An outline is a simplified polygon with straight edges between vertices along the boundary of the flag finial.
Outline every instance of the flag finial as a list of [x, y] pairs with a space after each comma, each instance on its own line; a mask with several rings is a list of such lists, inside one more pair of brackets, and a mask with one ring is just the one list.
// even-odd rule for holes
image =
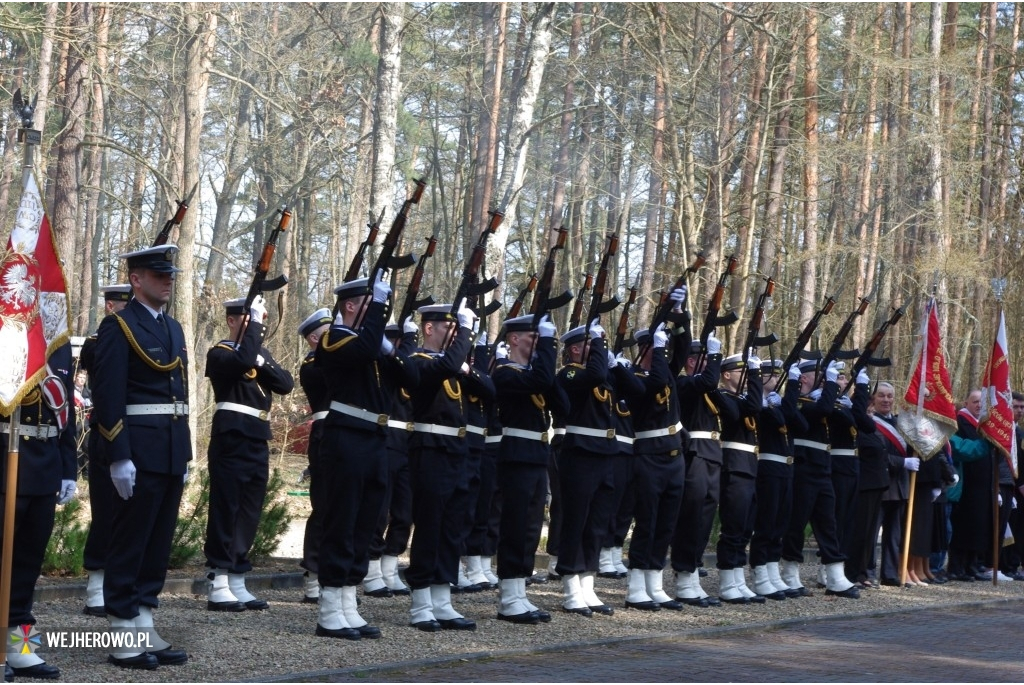
[[991, 286], [994, 292], [997, 302], [1002, 302], [1007, 283], [1007, 279], [1005, 278], [995, 278], [991, 279]]

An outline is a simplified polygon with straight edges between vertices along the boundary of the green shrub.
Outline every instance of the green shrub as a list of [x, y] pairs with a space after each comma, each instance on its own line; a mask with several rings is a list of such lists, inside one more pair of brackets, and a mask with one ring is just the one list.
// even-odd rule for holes
[[76, 498], [56, 508], [54, 526], [44, 554], [42, 572], [47, 574], [78, 575], [83, 572], [84, 549], [88, 533], [88, 528], [81, 519], [82, 502]]
[[277, 548], [281, 540], [287, 531], [293, 517], [289, 512], [285, 499], [286, 495], [285, 490], [286, 483], [279, 470], [275, 468], [269, 476], [266, 495], [263, 502], [261, 515], [254, 542], [249, 554], [251, 559], [265, 558], [271, 555]]

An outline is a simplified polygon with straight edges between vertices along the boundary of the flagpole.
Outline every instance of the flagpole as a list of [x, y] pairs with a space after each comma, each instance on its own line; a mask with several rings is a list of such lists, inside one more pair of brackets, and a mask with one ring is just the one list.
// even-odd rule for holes
[[[909, 478], [909, 488], [900, 562], [899, 581], [901, 586], [905, 585], [907, 581], [910, 542], [912, 526], [917, 472], [911, 470]], [[933, 294], [926, 309], [922, 330], [922, 339], [920, 356], [921, 375], [916, 413], [918, 423], [922, 415], [926, 391], [927, 361], [929, 317], [931, 312], [931, 308], [935, 306], [935, 297], [933, 288]]]
[[[992, 549], [992, 583], [994, 587], [998, 585], [999, 563], [999, 468], [998, 461], [1000, 457], [998, 451], [993, 448], [990, 452], [994, 457], [991, 462], [993, 477], [992, 485], [993, 491], [993, 526]], [[1006, 283], [1004, 278], [992, 279], [992, 285], [997, 303], [997, 331], [996, 336], [998, 341], [1000, 327], [1002, 323], [1002, 299]]]

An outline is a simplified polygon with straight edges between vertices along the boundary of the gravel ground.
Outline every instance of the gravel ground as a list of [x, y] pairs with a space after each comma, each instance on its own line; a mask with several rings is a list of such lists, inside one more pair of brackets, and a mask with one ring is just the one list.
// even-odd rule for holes
[[[189, 662], [181, 666], [165, 666], [153, 671], [126, 671], [107, 664], [105, 652], [81, 650], [40, 651], [45, 660], [61, 669], [63, 682], [218, 682], [267, 679], [299, 673], [517, 649], [548, 647], [562, 643], [588, 642], [641, 635], [679, 634], [711, 628], [761, 624], [772, 621], [919, 608], [947, 604], [1024, 599], [1024, 582], [1005, 582], [994, 588], [991, 582], [958, 583], [905, 589], [884, 587], [862, 592], [861, 600], [836, 599], [815, 588], [813, 597], [754, 605], [653, 612], [624, 609], [625, 581], [597, 579], [597, 593], [615, 608], [615, 616], [585, 618], [560, 612], [561, 583], [535, 584], [527, 588], [532, 602], [552, 613], [552, 622], [535, 626], [516, 626], [495, 620], [497, 592], [453, 595], [456, 608], [479, 624], [475, 632], [444, 631], [428, 635], [408, 626], [409, 597], [385, 599], [363, 598], [360, 610], [363, 617], [383, 630], [383, 638], [356, 642], [314, 637], [317, 606], [300, 603], [300, 589], [258, 591], [272, 605], [268, 611], [233, 614], [207, 612], [205, 595], [163, 595], [155, 622], [163, 637], [190, 654]], [[82, 615], [82, 598], [36, 602], [35, 612], [40, 630], [106, 627], [106, 620]], [[717, 572], [712, 568], [702, 584], [709, 593], [717, 594]], [[804, 584], [814, 589], [812, 565], [804, 564]], [[671, 593], [674, 584], [670, 570], [665, 577], [666, 590]]]

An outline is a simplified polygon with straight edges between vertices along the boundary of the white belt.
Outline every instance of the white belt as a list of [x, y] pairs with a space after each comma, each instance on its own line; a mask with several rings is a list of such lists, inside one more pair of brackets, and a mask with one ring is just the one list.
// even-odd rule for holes
[[435, 424], [417, 423], [412, 424], [414, 432], [427, 433], [462, 438], [466, 436], [467, 427], [458, 427]]
[[639, 440], [676, 435], [683, 427], [680, 421], [675, 424], [675, 425], [664, 428], [635, 432], [635, 440]]
[[856, 449], [840, 449], [834, 448], [830, 451], [832, 456], [848, 456], [855, 457], [859, 454]]
[[321, 411], [313, 413], [310, 418], [314, 421], [321, 420], [327, 417], [329, 411], [323, 410], [325, 411]]
[[695, 439], [720, 440], [720, 433], [717, 431], [690, 431], [689, 435], [691, 439]]
[[567, 426], [564, 430], [566, 434], [572, 434], [581, 435], [589, 437], [602, 438], [610, 440], [616, 439], [615, 428], [603, 429], [598, 429], [579, 426]]
[[502, 437], [501, 433], [497, 435], [489, 435], [485, 437], [485, 444], [489, 444], [500, 443]]
[[349, 416], [356, 418], [381, 426], [389, 426], [389, 416], [383, 413], [379, 414], [368, 411], [364, 409], [334, 401], [330, 402], [330, 409]]
[[269, 421], [269, 412], [265, 410], [261, 410], [256, 408], [241, 404], [228, 402], [220, 402], [215, 404], [215, 409], [218, 411], [224, 410], [243, 414], [255, 417], [265, 421]]
[[767, 453], [761, 453], [757, 456], [759, 460], [766, 460], [786, 464], [788, 465], [793, 463], [793, 458], [775, 454]]
[[628, 436], [615, 434], [615, 439], [620, 442], [631, 445], [634, 443], [634, 438]]
[[725, 441], [721, 443], [723, 449], [731, 449], [744, 452], [753, 453], [757, 453], [757, 446], [739, 442]]
[[48, 439], [56, 437], [59, 431], [57, 427], [53, 425], [27, 425], [19, 422], [18, 427], [19, 435], [23, 437], [30, 437], [40, 439]]
[[512, 437], [541, 442], [545, 444], [549, 443], [549, 436], [547, 431], [531, 431], [520, 429], [504, 427], [503, 430], [503, 436]]
[[466, 432], [475, 434], [487, 437], [487, 428], [473, 425], [466, 425]]
[[411, 422], [389, 419], [387, 422], [388, 427], [398, 429], [403, 431], [412, 432], [413, 428], [413, 424]]
[[796, 446], [801, 446], [826, 451], [830, 451], [830, 446], [827, 444], [819, 442], [802, 439], [794, 439], [793, 444]]
[[552, 429], [554, 437], [555, 436], [562, 436], [566, 433], [566, 429], [563, 427], [556, 427]]
[[126, 415], [130, 416], [143, 415], [160, 415], [185, 416], [189, 416], [189, 407], [187, 403], [183, 401], [163, 404], [131, 404], [126, 406], [125, 411]]

